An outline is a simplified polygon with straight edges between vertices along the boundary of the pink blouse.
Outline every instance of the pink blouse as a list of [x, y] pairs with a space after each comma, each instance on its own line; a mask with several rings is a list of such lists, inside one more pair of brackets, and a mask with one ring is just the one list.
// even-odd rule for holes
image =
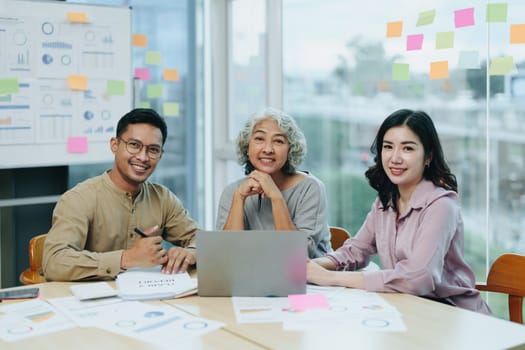
[[364, 271], [365, 286], [368, 291], [405, 293], [437, 299], [445, 299], [451, 303], [463, 308], [488, 314], [490, 310], [475, 288], [475, 275], [463, 258], [463, 222], [457, 194], [436, 186], [428, 180], [422, 180], [413, 193], [406, 211], [403, 215], [396, 219], [396, 211], [389, 205], [385, 212], [380, 201], [376, 199], [364, 223], [357, 234], [336, 251], [327, 255], [336, 265], [336, 270], [355, 270], [365, 267], [369, 262], [372, 255], [378, 254], [382, 267], [380, 271]]

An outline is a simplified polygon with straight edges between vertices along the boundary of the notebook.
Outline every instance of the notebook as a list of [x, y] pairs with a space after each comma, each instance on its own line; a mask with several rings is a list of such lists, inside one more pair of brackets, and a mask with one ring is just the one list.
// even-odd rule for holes
[[307, 238], [305, 233], [297, 231], [200, 231], [196, 232], [198, 288], [198, 295], [203, 296], [248, 296], [252, 297], [285, 296], [292, 294], [305, 294], [306, 288]]
[[189, 276], [188, 272], [176, 274], [165, 274], [161, 273], [161, 265], [149, 268], [132, 268], [118, 275], [116, 279], [116, 284], [118, 288], [118, 296], [123, 299], [128, 300], [137, 300], [168, 299], [177, 298], [197, 293], [197, 281]]

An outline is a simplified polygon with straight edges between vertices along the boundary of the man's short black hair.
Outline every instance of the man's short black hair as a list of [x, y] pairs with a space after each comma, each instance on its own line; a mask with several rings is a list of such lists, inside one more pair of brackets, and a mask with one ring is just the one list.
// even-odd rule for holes
[[116, 134], [117, 139], [126, 131], [129, 124], [146, 123], [154, 126], [160, 129], [162, 136], [162, 144], [163, 146], [167, 138], [167, 126], [163, 117], [160, 116], [155, 110], [147, 108], [137, 108], [132, 110], [123, 116], [119, 121], [117, 125]]

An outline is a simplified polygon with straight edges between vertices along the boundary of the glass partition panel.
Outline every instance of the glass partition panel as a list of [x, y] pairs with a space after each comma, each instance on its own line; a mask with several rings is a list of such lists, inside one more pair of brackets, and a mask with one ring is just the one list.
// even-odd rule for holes
[[[525, 208], [525, 154], [523, 133], [525, 82], [523, 40], [523, 16], [525, 4], [518, 0], [497, 3], [484, 0], [406, 1], [380, 1], [371, 6], [363, 6], [362, 2], [354, 0], [328, 0], [321, 3], [314, 0], [283, 0], [284, 110], [297, 118], [307, 137], [309, 151], [304, 166], [324, 181], [329, 192], [330, 224], [344, 227], [354, 233], [359, 229], [376, 195], [367, 182], [364, 173], [373, 160], [369, 149], [378, 127], [387, 115], [399, 108], [422, 109], [433, 118], [443, 143], [446, 159], [457, 177], [465, 225], [465, 256], [480, 281], [485, 279], [488, 265], [502, 252], [515, 252], [525, 254], [525, 221], [522, 214]], [[497, 315], [506, 314], [506, 304], [491, 296], [491, 305]]]

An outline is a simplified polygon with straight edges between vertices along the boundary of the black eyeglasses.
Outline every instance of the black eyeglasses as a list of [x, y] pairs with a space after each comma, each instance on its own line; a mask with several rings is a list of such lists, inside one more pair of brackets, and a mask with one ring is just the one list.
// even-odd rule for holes
[[146, 145], [146, 146], [141, 142], [137, 140], [133, 139], [125, 140], [119, 137], [119, 139], [126, 144], [127, 151], [131, 154], [136, 154], [142, 151], [144, 145], [146, 148], [146, 152], [149, 157], [153, 159], [160, 159], [162, 155], [163, 151], [162, 147], [157, 145]]

